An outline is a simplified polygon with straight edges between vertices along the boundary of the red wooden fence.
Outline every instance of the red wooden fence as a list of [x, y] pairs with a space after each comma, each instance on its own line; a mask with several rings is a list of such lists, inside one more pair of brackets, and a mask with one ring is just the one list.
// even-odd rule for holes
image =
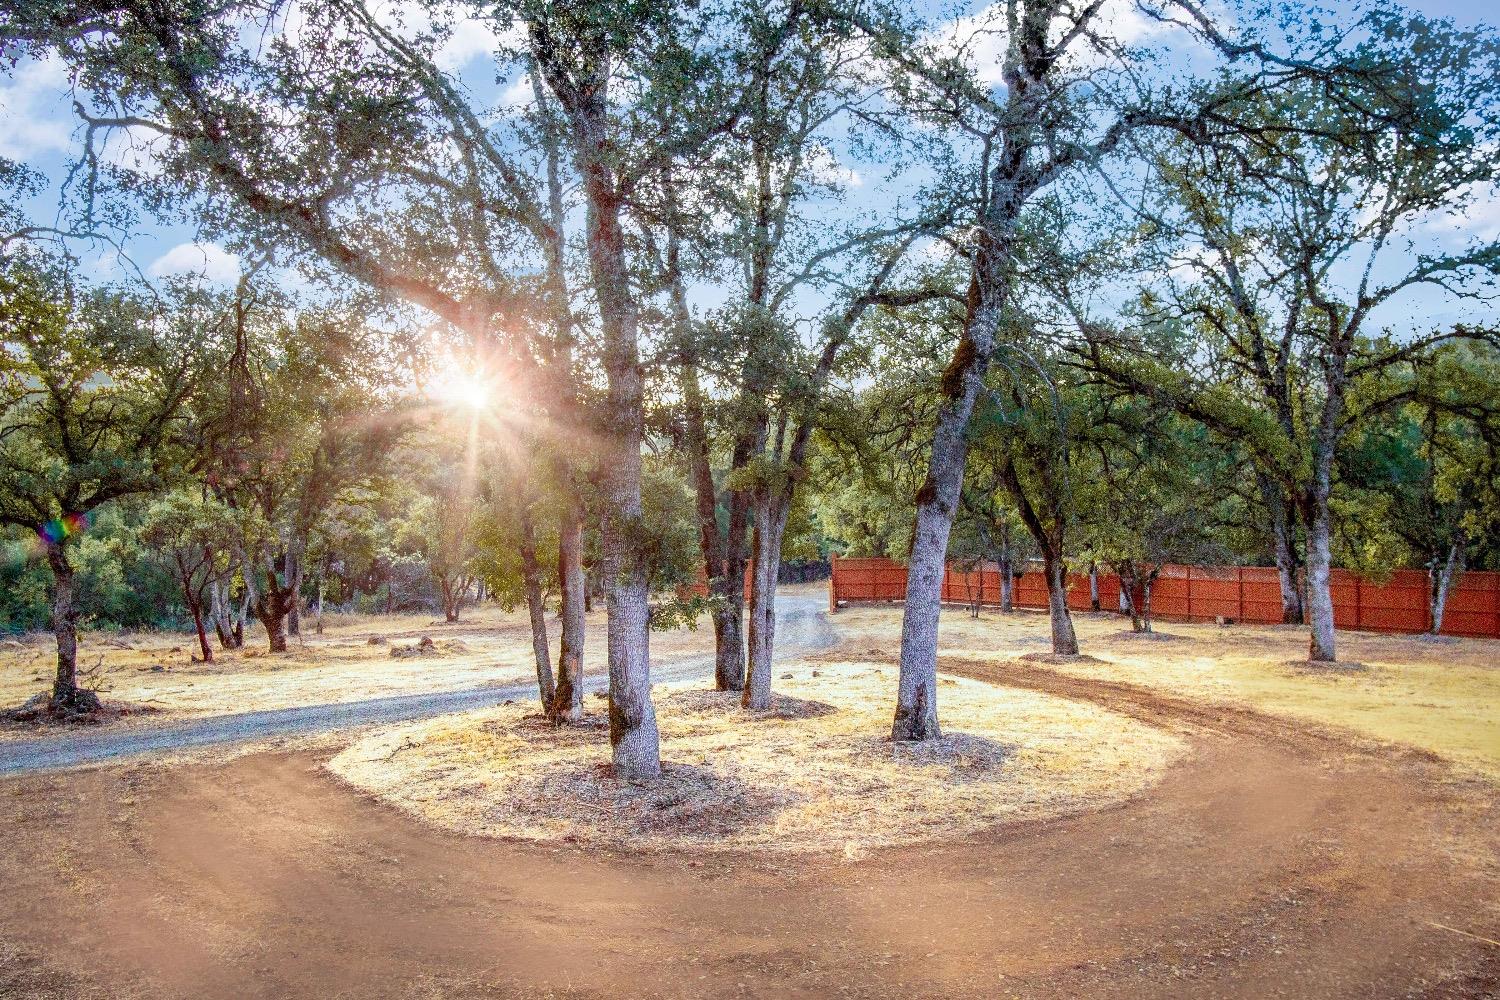
[[[1279, 623], [1282, 615], [1277, 570], [1269, 567], [1164, 566], [1152, 589], [1152, 616], [1170, 620], [1212, 621], [1220, 617], [1251, 623]], [[1409, 633], [1424, 632], [1430, 627], [1427, 572], [1419, 570], [1399, 570], [1385, 584], [1364, 580], [1347, 570], [1333, 570], [1331, 584], [1337, 628]], [[902, 601], [906, 593], [906, 566], [886, 558], [834, 558], [829, 586], [831, 610], [845, 603]], [[1457, 636], [1500, 637], [1500, 572], [1464, 572], [1448, 596], [1442, 632]], [[978, 597], [983, 605], [997, 607], [1000, 600], [1000, 573], [991, 563], [982, 570], [947, 569], [941, 588], [944, 603], [971, 603]], [[1015, 608], [1045, 608], [1048, 600], [1041, 572], [1026, 572], [1016, 578], [1011, 595]], [[1087, 574], [1070, 574], [1069, 608], [1087, 611], [1091, 606]], [[1100, 607], [1104, 610], [1117, 610], [1120, 586], [1117, 575], [1099, 573]]]

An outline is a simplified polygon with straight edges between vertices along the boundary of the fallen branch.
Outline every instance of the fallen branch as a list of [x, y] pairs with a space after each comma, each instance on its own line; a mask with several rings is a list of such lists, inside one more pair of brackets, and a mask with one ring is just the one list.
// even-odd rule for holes
[[1432, 927], [1444, 930], [1482, 942], [1495, 947], [1500, 947], [1500, 941], [1489, 938], [1456, 928], [1434, 921], [1430, 920], [1426, 922]]

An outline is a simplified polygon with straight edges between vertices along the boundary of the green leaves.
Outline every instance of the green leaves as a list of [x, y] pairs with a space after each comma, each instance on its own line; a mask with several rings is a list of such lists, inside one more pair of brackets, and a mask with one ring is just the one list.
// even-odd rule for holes
[[36, 257], [13, 256], [0, 260], [0, 324], [7, 345], [0, 380], [0, 521], [37, 530], [45, 523], [72, 514], [84, 514], [115, 498], [157, 490], [186, 464], [186, 408], [199, 372], [167, 305], [104, 290], [77, 295], [63, 276]]

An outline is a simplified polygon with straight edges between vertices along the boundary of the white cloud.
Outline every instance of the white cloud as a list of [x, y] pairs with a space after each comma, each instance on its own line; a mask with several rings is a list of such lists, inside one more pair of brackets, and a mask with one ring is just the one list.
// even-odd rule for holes
[[158, 176], [161, 170], [160, 158], [166, 154], [168, 141], [164, 136], [148, 128], [130, 126], [111, 129], [101, 142], [96, 142], [101, 160], [127, 171], [146, 176]]
[[1193, 241], [1181, 247], [1171, 259], [1166, 272], [1168, 278], [1180, 284], [1189, 285], [1194, 284], [1200, 280], [1205, 272], [1212, 270], [1216, 263], [1215, 257], [1204, 243], [1197, 241]]
[[841, 165], [831, 150], [824, 145], [814, 146], [809, 152], [806, 161], [806, 167], [808, 174], [814, 182], [837, 187], [860, 187], [863, 183], [863, 178], [856, 170]]
[[1414, 235], [1435, 240], [1450, 247], [1466, 245], [1474, 241], [1489, 242], [1500, 239], [1500, 185], [1473, 185], [1454, 198], [1446, 208], [1426, 213], [1414, 220], [1412, 231]]
[[478, 58], [489, 56], [501, 48], [515, 48], [525, 43], [524, 33], [518, 24], [513, 24], [502, 31], [496, 31], [491, 20], [465, 15], [450, 18], [454, 8], [440, 6], [431, 8], [405, 0], [391, 0], [374, 6], [372, 12], [382, 27], [407, 40], [415, 40], [418, 36], [442, 33], [444, 37], [433, 53], [433, 60], [440, 70], [451, 73], [460, 71]]
[[1001, 83], [1001, 70], [1006, 44], [1004, 8], [1002, 4], [995, 4], [970, 15], [954, 19], [931, 32], [924, 41], [939, 55], [959, 57], [974, 73], [979, 82], [989, 85]]
[[[502, 47], [513, 47], [524, 43], [524, 33], [516, 26], [497, 32], [490, 21], [472, 16], [450, 17], [453, 9], [443, 6], [429, 7], [411, 0], [377, 0], [368, 8], [374, 21], [384, 30], [407, 42], [413, 42], [439, 34], [444, 36], [432, 52], [433, 61], [443, 72], [459, 72], [476, 59], [493, 53]], [[306, 43], [314, 26], [300, 0], [290, 0], [271, 21], [271, 34], [296, 49]], [[252, 50], [256, 47], [259, 29], [258, 23], [247, 22], [247, 30], [242, 31], [242, 43]], [[358, 47], [373, 54], [371, 46], [363, 43]], [[340, 30], [340, 37], [348, 38], [347, 33]]]
[[71, 148], [74, 123], [65, 102], [68, 81], [66, 67], [60, 59], [50, 56], [41, 60], [22, 60], [8, 80], [0, 81], [0, 116], [5, 123], [0, 132], [0, 155], [22, 161], [51, 152], [65, 151]]
[[1500, 239], [1500, 187], [1491, 184], [1486, 190], [1476, 196], [1463, 214], [1463, 228], [1467, 235], [1483, 241], [1492, 241]]
[[[1448, 245], [1466, 245], [1474, 241], [1489, 242], [1500, 240], [1500, 183], [1486, 182], [1467, 185], [1455, 192], [1449, 200], [1447, 208], [1428, 213], [1419, 220], [1418, 231]], [[1500, 143], [1488, 141], [1476, 145], [1474, 152], [1476, 159], [1492, 162], [1500, 155]]]
[[461, 70], [476, 58], [493, 56], [500, 49], [517, 49], [523, 47], [526, 41], [524, 31], [516, 23], [498, 33], [489, 21], [468, 17], [455, 22], [451, 35], [437, 48], [434, 59], [439, 68], [451, 73]]
[[161, 277], [180, 274], [201, 275], [209, 281], [218, 284], [229, 284], [237, 280], [240, 274], [240, 259], [216, 244], [199, 242], [186, 242], [173, 247], [150, 265], [149, 272], [152, 276]]
[[522, 73], [502, 90], [498, 98], [498, 104], [503, 107], [518, 110], [530, 108], [535, 100], [535, 96], [531, 78], [528, 73]]
[[952, 258], [956, 252], [955, 248], [948, 242], [935, 239], [920, 239], [916, 245], [916, 252], [919, 257], [925, 260], [942, 263]]
[[[924, 40], [938, 54], [959, 57], [974, 74], [978, 82], [991, 87], [1002, 84], [1002, 69], [1008, 42], [1005, 3], [994, 3], [973, 14], [956, 18], [929, 32]], [[1143, 15], [1135, 0], [1105, 0], [1103, 5], [1090, 21], [1089, 25], [1094, 34], [1114, 45], [1129, 46], [1139, 44], [1169, 29], [1161, 23]], [[1092, 43], [1082, 37], [1070, 44], [1067, 60], [1076, 68], [1098, 65], [1102, 58]], [[1052, 25], [1053, 42], [1071, 27], [1071, 22], [1060, 18]]]

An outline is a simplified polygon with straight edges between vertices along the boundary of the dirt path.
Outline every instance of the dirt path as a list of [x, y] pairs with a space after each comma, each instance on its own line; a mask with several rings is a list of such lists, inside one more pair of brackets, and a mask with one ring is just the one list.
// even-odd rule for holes
[[[56, 730], [44, 736], [0, 742], [0, 776], [42, 770], [65, 768], [130, 757], [291, 736], [316, 734], [374, 724], [387, 724], [473, 709], [506, 701], [536, 698], [535, 682], [395, 696], [226, 715], [124, 729]], [[783, 595], [777, 602], [778, 649], [789, 656], [811, 654], [837, 641], [824, 613], [827, 600], [801, 595]], [[711, 673], [714, 658], [707, 655], [655, 664], [652, 679], [659, 681], [686, 680]], [[603, 690], [607, 680], [598, 669], [585, 677], [586, 692]]]
[[998, 831], [970, 842], [891, 850], [851, 863], [839, 858], [770, 863], [764, 858], [634, 858], [457, 838], [432, 831], [337, 784], [312, 753], [255, 754], [218, 767], [155, 768], [144, 763], [60, 777], [31, 775], [0, 783], [10, 821], [0, 862], [6, 902], [0, 914], [0, 995], [73, 997], [754, 997], [1494, 997], [1500, 994], [1500, 947], [1480, 939], [1500, 939], [1500, 827], [1492, 786], [1467, 783], [1428, 759], [1377, 755], [1283, 721], [1164, 698], [1135, 688], [1060, 677], [1040, 668], [944, 663], [959, 672], [1089, 699], [1191, 735], [1196, 753], [1145, 798], [1109, 811]]

